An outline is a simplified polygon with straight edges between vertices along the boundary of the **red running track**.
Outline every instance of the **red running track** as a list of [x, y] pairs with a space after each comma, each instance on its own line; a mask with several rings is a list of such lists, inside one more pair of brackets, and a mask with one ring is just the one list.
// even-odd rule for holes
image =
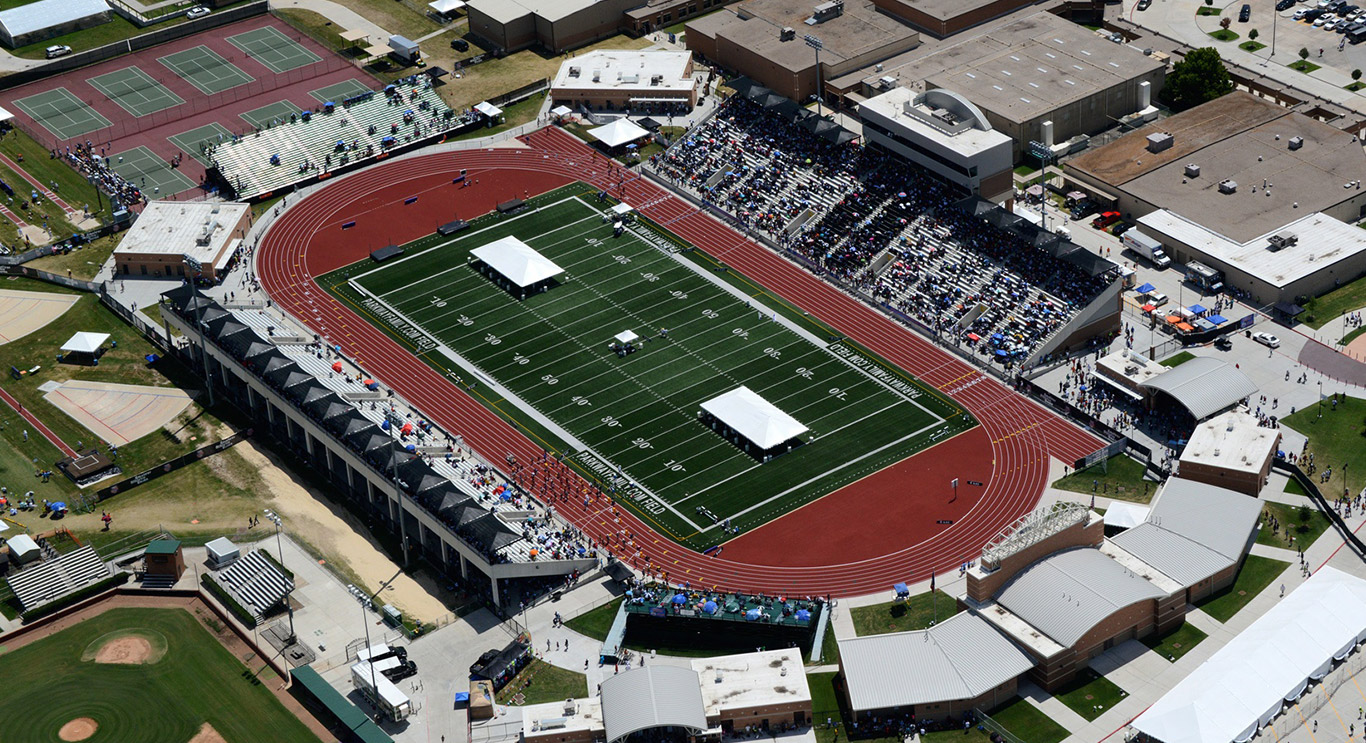
[[[1033, 507], [1046, 482], [1049, 455], [1070, 462], [1099, 447], [1101, 442], [759, 244], [753, 243], [661, 188], [601, 158], [572, 136], [552, 127], [524, 138], [532, 147], [450, 152], [382, 163], [340, 179], [285, 210], [262, 238], [256, 260], [261, 284], [276, 303], [351, 356], [448, 431], [458, 434], [493, 461], [510, 452], [526, 462], [538, 459], [543, 450], [405, 349], [317, 286], [316, 276], [366, 257], [370, 249], [422, 237], [456, 216], [467, 218], [491, 211], [496, 203], [581, 180], [625, 198], [642, 213], [715, 256], [942, 391], [974, 415], [982, 426], [886, 470], [876, 489], [850, 487], [733, 541], [719, 558], [703, 556], [657, 534], [628, 511], [615, 516], [572, 499], [555, 504], [560, 513], [600, 543], [630, 532], [633, 554], [644, 555], [671, 580], [734, 590], [849, 596], [873, 593], [901, 580], [921, 580], [975, 558], [986, 541]], [[963, 464], [956, 523], [934, 531], [915, 526], [935, 516], [901, 522], [908, 512], [924, 509], [912, 490], [923, 490], [925, 471], [946, 472], [921, 457]], [[467, 168], [469, 188], [452, 185], [451, 177]], [[969, 494], [965, 479], [979, 479], [987, 485]], [[941, 503], [948, 499], [946, 482], [935, 497]], [[340, 225], [355, 221], [344, 234]]]

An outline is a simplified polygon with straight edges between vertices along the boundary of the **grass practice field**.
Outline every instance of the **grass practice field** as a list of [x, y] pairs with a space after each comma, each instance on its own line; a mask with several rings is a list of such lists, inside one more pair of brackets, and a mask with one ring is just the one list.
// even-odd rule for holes
[[[0, 740], [57, 743], [59, 728], [73, 719], [89, 717], [100, 726], [92, 740], [108, 743], [186, 743], [206, 721], [230, 743], [254, 743], [261, 741], [318, 743], [318, 738], [271, 694], [266, 685], [280, 681], [267, 669], [259, 683], [253, 675], [263, 663], [247, 669], [183, 609], [116, 608], [0, 657], [0, 668], [11, 685], [0, 699]], [[129, 632], [166, 638], [166, 654], [151, 665], [106, 664], [85, 660], [92, 644], [110, 634]]]
[[[376, 268], [367, 260], [328, 275], [321, 283], [460, 384], [475, 383], [472, 392], [608, 489], [667, 534], [696, 549], [710, 547], [887, 466], [975, 423], [966, 413], [903, 372], [821, 329], [813, 320], [754, 300], [756, 286], [736, 274], [715, 270], [711, 258], [650, 225], [638, 222], [617, 238], [593, 192], [580, 184], [534, 200], [536, 208], [513, 217], [488, 215], [454, 238], [429, 237], [410, 246], [406, 257]], [[765, 462], [700, 419], [701, 404], [744, 385], [807, 428], [798, 446]], [[470, 264], [470, 252], [506, 236], [516, 237], [566, 271], [548, 290], [520, 299]], [[622, 358], [608, 346], [624, 330], [639, 334], [638, 350]]]

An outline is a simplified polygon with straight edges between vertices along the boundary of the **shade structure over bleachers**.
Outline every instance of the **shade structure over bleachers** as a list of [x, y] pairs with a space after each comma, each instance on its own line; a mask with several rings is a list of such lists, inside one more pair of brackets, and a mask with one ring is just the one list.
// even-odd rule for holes
[[563, 269], [556, 264], [516, 238], [508, 236], [471, 251], [473, 256], [487, 265], [518, 287], [525, 288], [554, 277], [563, 273]]
[[808, 428], [742, 384], [742, 386], [702, 403], [701, 408], [744, 437], [761, 450], [770, 450], [807, 432]]

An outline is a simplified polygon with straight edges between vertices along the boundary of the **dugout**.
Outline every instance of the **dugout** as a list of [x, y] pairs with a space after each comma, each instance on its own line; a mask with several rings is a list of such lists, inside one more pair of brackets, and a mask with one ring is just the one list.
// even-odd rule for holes
[[336, 736], [338, 740], [347, 743], [393, 743], [392, 738], [381, 729], [362, 711], [344, 697], [330, 685], [310, 666], [302, 666], [291, 670], [292, 683], [289, 690], [291, 694]]

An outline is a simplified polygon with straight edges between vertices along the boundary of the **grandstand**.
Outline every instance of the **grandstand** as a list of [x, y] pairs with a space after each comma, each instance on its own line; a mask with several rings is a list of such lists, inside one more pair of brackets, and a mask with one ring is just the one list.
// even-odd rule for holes
[[[38, 563], [7, 579], [8, 584], [26, 611], [64, 596], [110, 575], [109, 567], [90, 545]], [[47, 552], [52, 548], [46, 547], [43, 552]]]
[[[859, 148], [820, 132], [820, 119], [784, 116], [782, 107], [741, 94], [726, 101], [716, 115], [696, 127], [652, 163], [656, 171], [747, 228], [759, 231], [813, 270], [837, 278], [852, 289], [1004, 369], [1021, 367], [1059, 346], [1073, 346], [1105, 331], [1109, 326], [1084, 310], [1108, 298], [1118, 266], [1051, 234], [1026, 231], [996, 214], [979, 210], [977, 201], [924, 171], [874, 149]], [[1100, 311], [1101, 319], [1117, 315], [1117, 301], [1108, 313]]]
[[337, 169], [383, 156], [387, 151], [481, 123], [485, 115], [470, 110], [459, 114], [445, 104], [433, 90], [429, 77], [419, 75], [406, 78], [386, 87], [383, 93], [367, 92], [339, 102], [325, 103], [321, 114], [302, 111], [286, 119], [275, 118], [253, 134], [234, 136], [218, 145], [205, 145], [206, 153], [213, 157], [210, 176], [232, 191], [238, 199], [250, 200], [310, 178], [324, 177]]
[[215, 575], [214, 579], [257, 619], [282, 602], [294, 587], [293, 581], [258, 550], [254, 550]]

